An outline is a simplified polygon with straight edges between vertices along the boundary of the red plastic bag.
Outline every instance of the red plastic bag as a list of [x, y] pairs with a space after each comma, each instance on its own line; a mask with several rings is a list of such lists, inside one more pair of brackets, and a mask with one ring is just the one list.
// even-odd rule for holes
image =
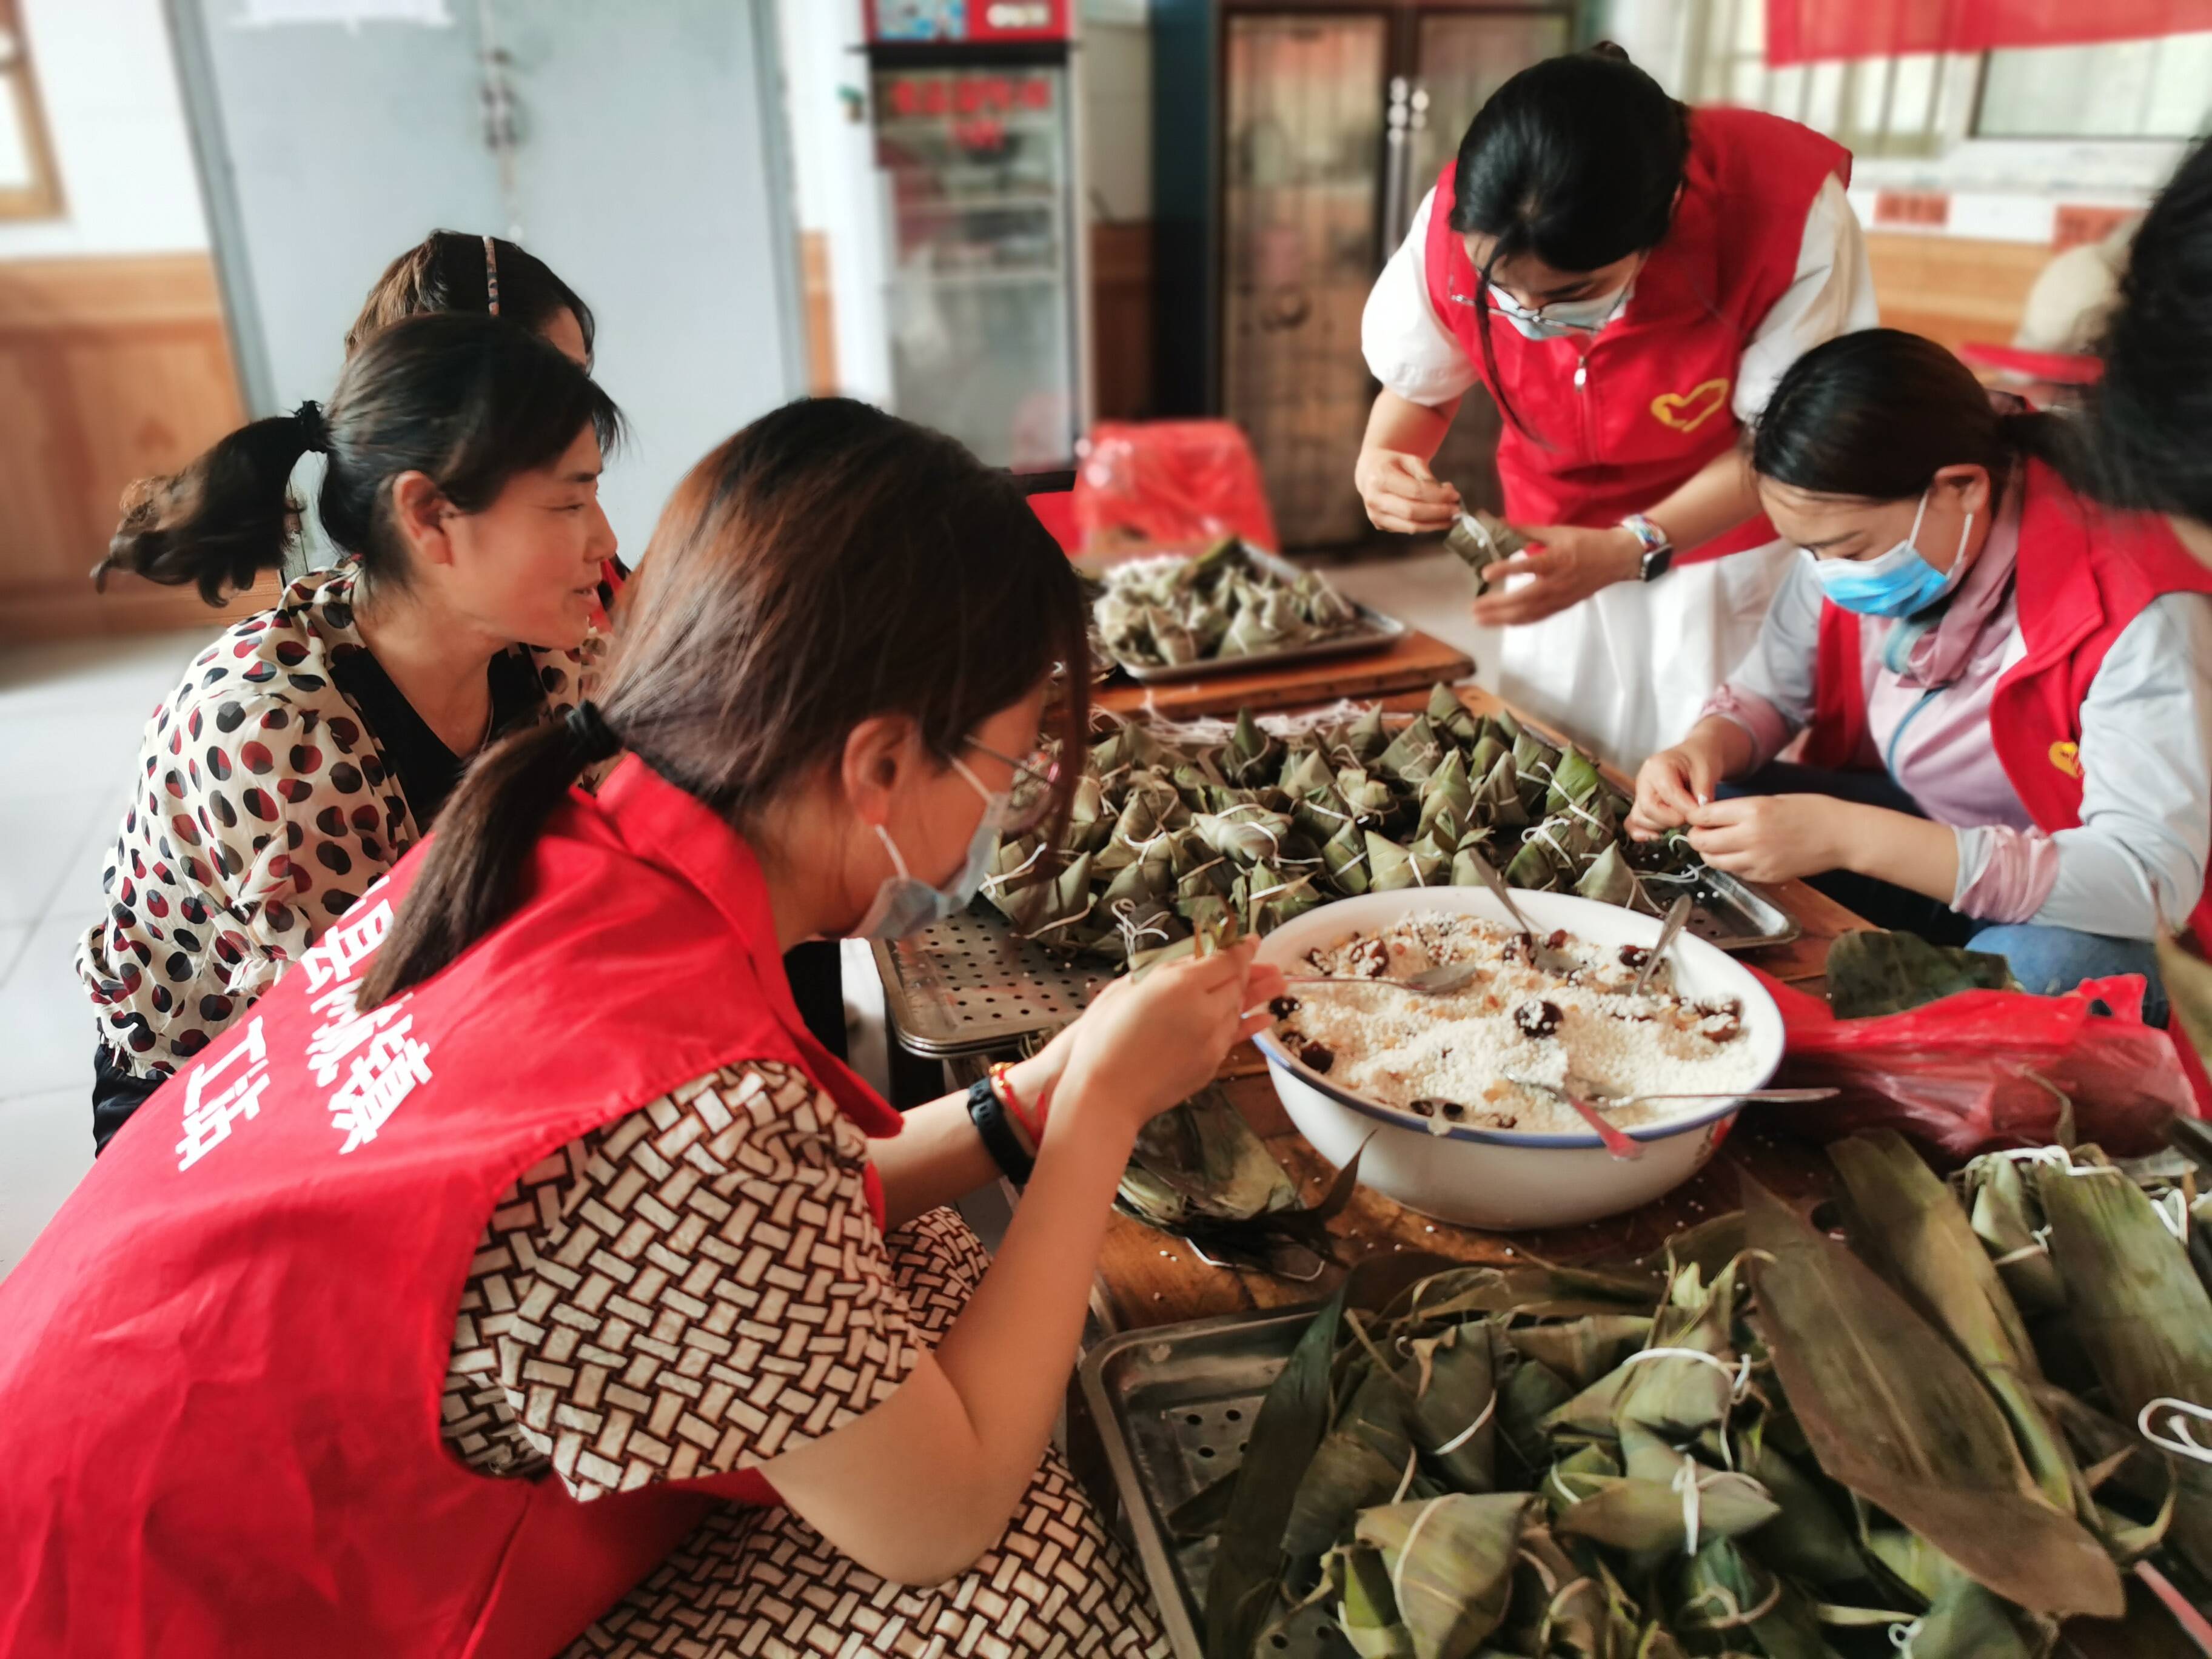
[[1086, 553], [1131, 550], [1196, 551], [1226, 536], [1237, 536], [1267, 551], [1279, 547], [1259, 467], [1242, 430], [1225, 420], [1100, 423], [1087, 441], [1074, 491], [1074, 509], [1080, 548]]
[[1826, 1139], [1875, 1127], [1891, 1127], [1960, 1158], [1992, 1147], [2051, 1144], [2057, 1127], [2060, 1091], [2072, 1100], [2076, 1137], [2118, 1156], [2142, 1156], [2160, 1147], [2164, 1124], [2176, 1114], [2196, 1115], [2196, 1101], [2172, 1036], [2141, 1019], [2146, 983], [2139, 975], [2085, 981], [2070, 994], [2055, 997], [2000, 991], [1964, 991], [1896, 1015], [1838, 1020], [1824, 1000], [1761, 975], [1784, 1015], [1787, 1042], [1778, 1085], [1840, 1087], [1840, 1097], [1799, 1109], [1790, 1123]]

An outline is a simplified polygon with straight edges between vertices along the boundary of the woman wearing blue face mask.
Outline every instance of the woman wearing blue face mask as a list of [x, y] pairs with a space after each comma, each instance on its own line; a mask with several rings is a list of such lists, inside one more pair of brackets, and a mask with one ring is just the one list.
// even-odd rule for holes
[[[2057, 994], [2090, 976], [2143, 972], [2162, 1016], [2151, 940], [2201, 911], [2212, 834], [2212, 574], [2191, 560], [2161, 519], [2098, 509], [2058, 470], [2067, 431], [2057, 417], [2000, 405], [1942, 346], [1908, 333], [1878, 329], [1846, 336], [1807, 354], [1784, 378], [1755, 430], [1751, 453], [1766, 513], [1800, 550], [1751, 654], [1680, 745], [1653, 756], [1641, 769], [1631, 830], [1645, 836], [1682, 826], [1711, 864], [1759, 881], [1807, 877], [1871, 920], [2006, 956], [2027, 988]], [[1802, 765], [1774, 759], [1799, 731], [1808, 732]]]
[[1537, 63], [1509, 80], [1484, 106], [1370, 294], [1363, 323], [1363, 349], [1380, 385], [1354, 477], [1372, 522], [1385, 531], [1419, 534], [1449, 529], [1462, 503], [1431, 466], [1463, 398], [1483, 386], [1504, 417], [1496, 456], [1505, 512], [1535, 546], [1485, 573], [1504, 586], [1476, 602], [1476, 621], [1510, 629], [1500, 651], [1503, 693], [1619, 763], [1632, 765], [1680, 730], [1749, 645], [1784, 561], [1735, 443], [1790, 363], [1814, 344], [1876, 320], [1863, 243], [1845, 194], [1850, 153], [1803, 126], [1754, 111], [1684, 107], [1613, 47]]
[[[193, 1055], [124, 1129], [0, 1292], [0, 1454], [21, 1478], [0, 1484], [0, 1651], [28, 1651], [63, 1628], [82, 1652], [215, 1656], [263, 1648], [337, 1656], [459, 1650], [493, 1659], [574, 1652], [786, 1651], [857, 1633], [1006, 1656], [1146, 1656], [1164, 1648], [1141, 1579], [1051, 1448], [1115, 1186], [1143, 1124], [1206, 1083], [1282, 984], [1243, 945], [1120, 983], [1033, 1060], [900, 1119], [805, 1033], [781, 963], [804, 938], [903, 934], [967, 902], [998, 834], [1062, 811], [1073, 784], [1040, 736], [1081, 755], [1085, 679], [1048, 711], [1055, 664], [1085, 660], [1086, 610], [1068, 562], [1012, 485], [952, 441], [856, 403], [824, 399], [769, 414], [699, 463], [662, 514], [591, 703], [492, 747], [457, 787], [432, 837], [362, 897], [241, 1024]], [[945, 1205], [1004, 1173], [1027, 1188], [993, 1259]], [[51, 1547], [64, 1535], [131, 1540], [125, 1565]]]

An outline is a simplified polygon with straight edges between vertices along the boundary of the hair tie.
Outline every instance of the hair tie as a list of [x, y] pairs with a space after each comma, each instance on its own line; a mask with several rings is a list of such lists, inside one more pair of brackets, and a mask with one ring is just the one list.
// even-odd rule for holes
[[299, 428], [305, 448], [308, 453], [328, 453], [330, 449], [329, 431], [321, 406], [315, 400], [310, 399], [301, 403], [289, 416]]
[[563, 718], [577, 759], [581, 765], [589, 766], [619, 753], [623, 744], [607, 724], [596, 704], [586, 700], [569, 708]]
[[500, 314], [499, 292], [495, 238], [489, 234], [482, 237], [485, 258], [489, 314], [495, 317]]

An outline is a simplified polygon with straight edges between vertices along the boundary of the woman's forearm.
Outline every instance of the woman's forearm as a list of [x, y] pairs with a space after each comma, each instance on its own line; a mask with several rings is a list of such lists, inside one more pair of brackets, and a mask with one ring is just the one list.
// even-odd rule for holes
[[1753, 473], [1743, 454], [1733, 447], [1716, 458], [1659, 502], [1644, 509], [1644, 514], [1665, 532], [1674, 547], [1691, 550], [1756, 515], [1761, 510]]
[[1066, 1395], [1112, 1200], [1132, 1143], [1123, 1114], [1082, 1111], [1080, 1101], [1061, 1103], [1023, 1202], [979, 1287], [934, 1350], [888, 1401], [830, 1436], [799, 1446], [763, 1468], [788, 1505], [845, 1553], [884, 1577], [908, 1583], [931, 1583], [963, 1570], [998, 1537], [1037, 1466]]
[[1417, 404], [1386, 388], [1380, 392], [1371, 410], [1363, 441], [1363, 449], [1379, 449], [1414, 455], [1425, 463], [1432, 459], [1441, 446], [1459, 406], [1459, 398], [1435, 407]]
[[1890, 883], [1948, 905], [1952, 902], [1958, 883], [1959, 859], [1957, 835], [1952, 827], [1899, 811], [1863, 805], [1838, 802], [1833, 805], [1833, 866]]
[[[871, 1155], [884, 1188], [888, 1231], [933, 1209], [948, 1204], [992, 1182], [1002, 1173], [986, 1148], [969, 1112], [967, 1094], [963, 1091], [905, 1113], [899, 1135], [872, 1144]], [[1022, 1107], [1017, 1137], [1029, 1145], [1025, 1124], [1042, 1124], [1052, 1101], [1058, 1068], [1048, 1057], [1036, 1055], [1009, 1067], [1009, 1080]]]

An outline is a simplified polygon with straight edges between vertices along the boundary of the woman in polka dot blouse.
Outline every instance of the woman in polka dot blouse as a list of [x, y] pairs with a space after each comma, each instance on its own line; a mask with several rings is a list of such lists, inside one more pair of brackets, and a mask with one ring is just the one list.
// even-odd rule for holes
[[573, 706], [595, 649], [601, 574], [616, 542], [596, 495], [604, 450], [619, 429], [617, 410], [576, 361], [542, 337], [478, 314], [415, 316], [372, 336], [350, 360], [326, 410], [313, 404], [235, 431], [179, 474], [136, 487], [106, 563], [172, 584], [196, 583], [212, 604], [281, 563], [297, 517], [286, 483], [303, 453], [325, 456], [318, 517], [343, 556], [215, 640], [149, 720], [134, 793], [106, 872], [106, 910], [80, 945], [76, 965], [99, 1012], [94, 1137], [102, 1146], [160, 1081], [233, 1022], [425, 832], [470, 757], [502, 732]]

